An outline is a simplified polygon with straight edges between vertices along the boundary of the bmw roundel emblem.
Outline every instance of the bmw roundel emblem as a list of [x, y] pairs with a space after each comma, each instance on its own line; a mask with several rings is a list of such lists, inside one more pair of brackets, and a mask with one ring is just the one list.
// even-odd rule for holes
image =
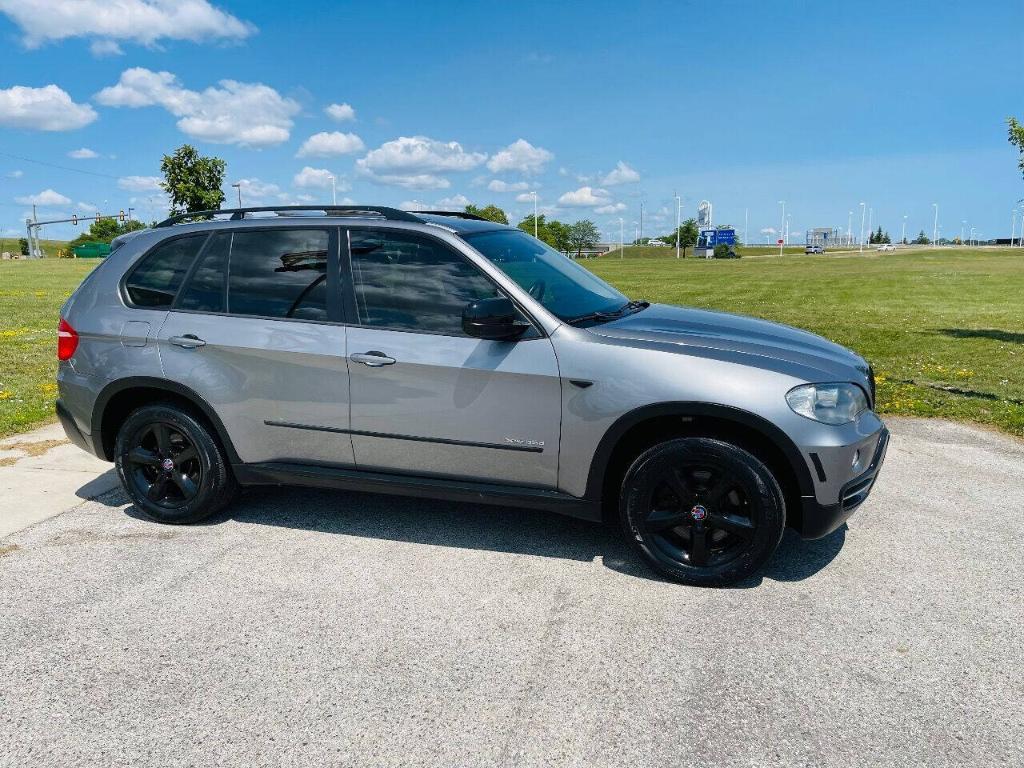
[[697, 505], [692, 508], [690, 513], [693, 519], [697, 521], [701, 521], [705, 520], [708, 514], [707, 509], [701, 505]]

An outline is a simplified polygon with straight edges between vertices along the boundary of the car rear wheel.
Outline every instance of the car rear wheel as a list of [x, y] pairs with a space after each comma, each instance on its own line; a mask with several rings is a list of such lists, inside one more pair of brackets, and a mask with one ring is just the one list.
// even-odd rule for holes
[[620, 518], [629, 542], [653, 570], [670, 579], [687, 584], [705, 586], [728, 586], [748, 577], [760, 569], [776, 549], [785, 526], [785, 503], [779, 484], [765, 465], [753, 455], [735, 445], [707, 438], [680, 438], [658, 444], [638, 457], [625, 475], [620, 498]]
[[122, 485], [138, 509], [148, 517], [161, 523], [184, 524], [197, 522], [219, 511], [233, 499], [236, 493], [236, 485], [222, 450], [204, 423], [190, 411], [170, 402], [141, 407], [130, 414], [119, 430], [115, 447], [115, 463]]

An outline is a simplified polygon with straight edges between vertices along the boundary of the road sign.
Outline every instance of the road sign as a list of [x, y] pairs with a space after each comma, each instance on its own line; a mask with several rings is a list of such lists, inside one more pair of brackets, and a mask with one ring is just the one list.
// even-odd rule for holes
[[776, 244], [781, 245], [783, 245], [784, 241], [782, 238], [778, 239]]

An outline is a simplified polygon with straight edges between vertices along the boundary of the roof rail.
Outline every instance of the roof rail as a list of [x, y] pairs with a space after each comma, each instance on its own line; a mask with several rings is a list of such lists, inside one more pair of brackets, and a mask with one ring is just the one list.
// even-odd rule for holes
[[291, 212], [314, 211], [321, 211], [328, 216], [375, 216], [386, 220], [424, 223], [421, 219], [411, 213], [390, 207], [380, 206], [336, 205], [290, 205], [284, 206], [247, 207], [228, 209], [216, 209], [188, 212], [172, 216], [157, 224], [156, 228], [168, 227], [178, 223], [197, 218], [211, 218], [215, 215], [230, 215], [230, 220], [243, 220], [248, 213], [269, 212], [285, 215]]
[[415, 214], [424, 214], [444, 216], [469, 220], [488, 221], [489, 220], [481, 216], [463, 211], [420, 210], [416, 210]]

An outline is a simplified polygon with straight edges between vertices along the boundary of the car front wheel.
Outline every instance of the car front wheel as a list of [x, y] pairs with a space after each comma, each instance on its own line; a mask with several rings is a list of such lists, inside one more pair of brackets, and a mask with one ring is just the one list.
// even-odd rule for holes
[[711, 438], [677, 438], [654, 446], [636, 459], [624, 478], [620, 499], [620, 519], [631, 544], [653, 570], [665, 577], [686, 584], [704, 586], [729, 586], [751, 575], [763, 566], [778, 546], [785, 524], [785, 503], [779, 484], [765, 465], [752, 454], [732, 444]]
[[173, 403], [161, 403], [141, 407], [130, 414], [119, 430], [115, 447], [115, 464], [121, 483], [136, 507], [148, 517], [160, 523], [184, 524], [197, 522], [219, 511], [235, 497], [236, 485], [222, 450], [206, 426], [194, 413]]

